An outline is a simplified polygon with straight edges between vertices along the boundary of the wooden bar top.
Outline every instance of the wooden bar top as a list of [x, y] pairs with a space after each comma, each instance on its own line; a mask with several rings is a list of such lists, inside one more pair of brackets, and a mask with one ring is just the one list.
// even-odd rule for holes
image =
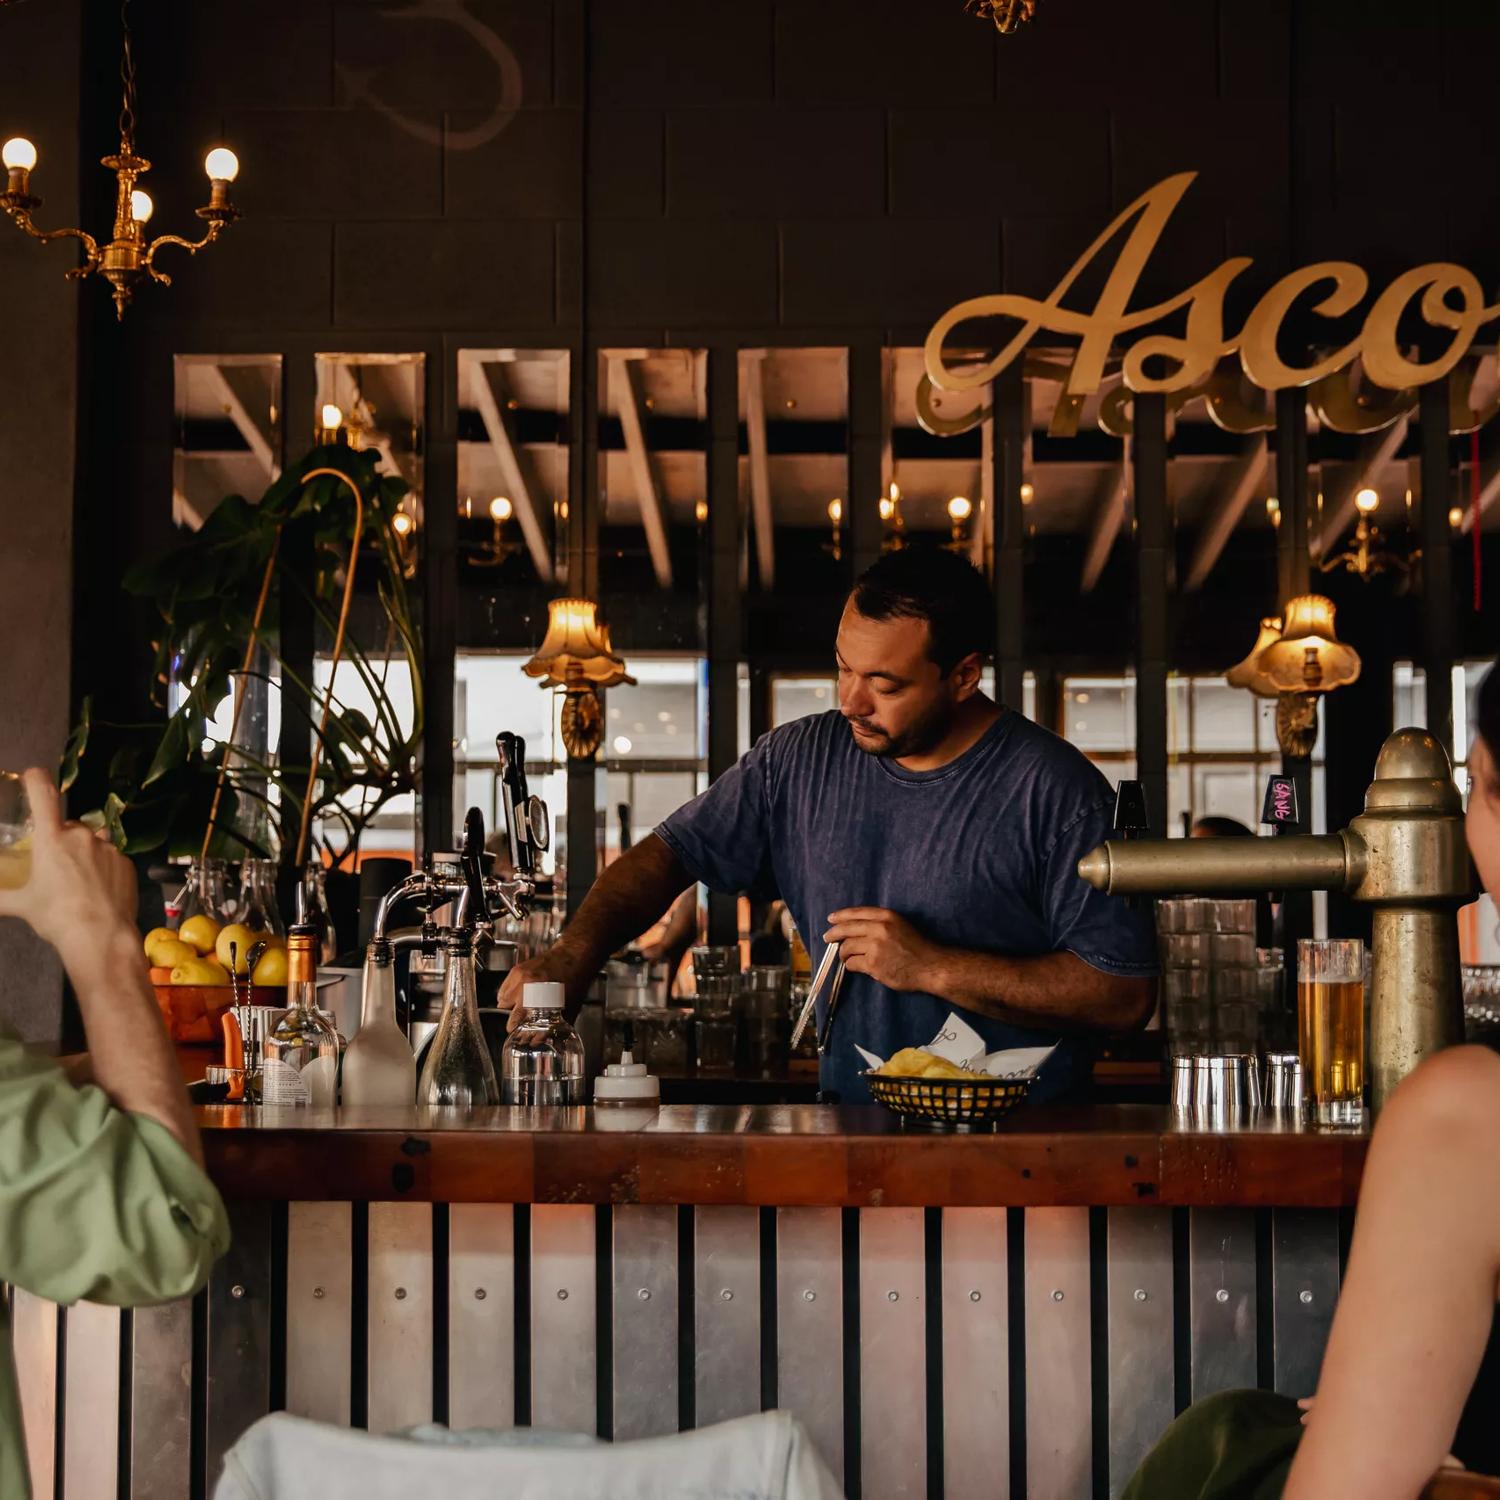
[[805, 1105], [528, 1110], [500, 1108], [466, 1111], [407, 1108], [340, 1110], [206, 1106], [197, 1111], [210, 1173], [228, 1199], [563, 1203], [729, 1204], [792, 1206], [1134, 1206], [1352, 1207], [1369, 1142], [1367, 1129], [1324, 1130], [1268, 1118], [1233, 1130], [1212, 1132], [1179, 1125], [1165, 1106], [1120, 1104], [1087, 1106], [1045, 1105], [1022, 1109], [992, 1133], [953, 1134], [907, 1129], [882, 1108]]

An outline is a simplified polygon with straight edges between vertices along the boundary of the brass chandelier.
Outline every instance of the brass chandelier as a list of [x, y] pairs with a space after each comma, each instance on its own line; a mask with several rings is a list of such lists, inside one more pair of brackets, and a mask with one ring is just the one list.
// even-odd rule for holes
[[143, 230], [153, 211], [152, 198], [135, 184], [152, 164], [135, 151], [136, 81], [128, 17], [128, 0], [120, 6], [123, 38], [121, 69], [122, 95], [117, 153], [101, 158], [101, 164], [115, 173], [117, 184], [113, 237], [104, 245], [79, 228], [42, 231], [30, 217], [42, 200], [30, 193], [30, 175], [39, 157], [34, 143], [23, 137], [10, 138], [0, 150], [0, 157], [8, 176], [0, 204], [21, 230], [44, 244], [59, 238], [76, 238], [84, 245], [84, 262], [64, 274], [71, 279], [83, 279], [96, 272], [110, 283], [119, 320], [139, 284], [147, 280], [169, 285], [172, 278], [155, 265], [156, 252], [171, 244], [194, 254], [214, 241], [238, 215], [229, 198], [229, 188], [240, 168], [235, 153], [221, 146], [208, 152], [204, 166], [210, 181], [210, 200], [195, 212], [208, 225], [205, 234], [196, 241], [168, 234], [148, 241]]

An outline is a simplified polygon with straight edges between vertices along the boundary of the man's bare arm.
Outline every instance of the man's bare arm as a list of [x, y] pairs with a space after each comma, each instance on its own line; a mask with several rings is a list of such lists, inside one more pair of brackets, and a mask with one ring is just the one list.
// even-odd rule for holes
[[529, 981], [558, 981], [567, 986], [570, 1009], [581, 1004], [588, 986], [608, 955], [655, 923], [691, 882], [691, 877], [669, 845], [653, 833], [631, 848], [605, 870], [551, 951], [519, 965], [510, 972], [501, 990], [498, 1005], [513, 1009], [513, 1022], [518, 1015], [523, 985]]
[[851, 972], [866, 973], [891, 989], [927, 992], [975, 1013], [1030, 1029], [1063, 1031], [1082, 1030], [1125, 1031], [1143, 1026], [1151, 1014], [1155, 992], [1155, 979], [1110, 975], [1092, 967], [1072, 953], [1062, 952], [1020, 959], [946, 947], [927, 940], [900, 915], [881, 908], [859, 907], [833, 913], [824, 940], [842, 942], [841, 955]]

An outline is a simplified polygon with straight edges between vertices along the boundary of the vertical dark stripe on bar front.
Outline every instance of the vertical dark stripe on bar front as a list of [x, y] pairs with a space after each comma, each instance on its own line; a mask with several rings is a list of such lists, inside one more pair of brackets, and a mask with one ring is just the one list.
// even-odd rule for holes
[[127, 1308], [121, 1310], [119, 1361], [119, 1416], [117, 1432], [118, 1455], [117, 1460], [117, 1500], [129, 1500], [131, 1492], [131, 1466], [133, 1415], [133, 1311]]
[[1426, 676], [1426, 728], [1441, 741], [1451, 760], [1454, 753], [1454, 721], [1451, 671], [1454, 657], [1455, 616], [1453, 578], [1453, 539], [1448, 514], [1453, 493], [1449, 458], [1449, 378], [1445, 376], [1422, 386], [1419, 391], [1419, 414], [1421, 493], [1422, 663]]
[[612, 1207], [607, 1204], [596, 1205], [595, 1245], [596, 1399], [596, 1430], [600, 1438], [613, 1439], [613, 1258]]
[[860, 1320], [859, 1209], [844, 1208], [841, 1221], [842, 1241], [844, 1439], [844, 1488], [848, 1500], [860, 1500], [862, 1489], [861, 1441]]
[[[708, 701], [707, 705], [708, 773], [711, 782], [731, 768], [737, 757], [738, 667], [741, 651], [743, 599], [739, 584], [740, 545], [738, 447], [738, 352], [733, 346], [715, 345], [707, 351], [707, 395], [709, 426], [709, 448], [707, 468], [708, 536], [708, 576], [706, 583]], [[723, 944], [736, 942], [738, 935], [737, 897], [732, 893], [709, 892], [709, 942]]]
[[1007, 1276], [1008, 1376], [1010, 1451], [1010, 1500], [1027, 1500], [1026, 1369], [1025, 1230], [1025, 1209], [1011, 1207], [1007, 1211]]
[[1272, 1251], [1273, 1218], [1271, 1210], [1263, 1209], [1256, 1212], [1255, 1221], [1256, 1295], [1257, 1375], [1257, 1385], [1262, 1389], [1273, 1390], [1275, 1386], [1275, 1310]]
[[432, 1207], [432, 1302], [433, 1336], [432, 1405], [434, 1422], [447, 1424], [449, 1413], [449, 1340], [450, 1294], [449, 1263], [450, 1228], [449, 1205], [435, 1202]]
[[692, 1206], [682, 1205], [678, 1209], [678, 1290], [679, 1430], [688, 1431], [696, 1426], [696, 1394], [695, 1259], [694, 1214]]
[[1108, 1272], [1108, 1209], [1093, 1206], [1089, 1211], [1090, 1334], [1093, 1492], [1095, 1500], [1108, 1500], [1110, 1476], [1109, 1369]]
[[1184, 1208], [1170, 1209], [1172, 1216], [1174, 1394], [1175, 1411], [1179, 1414], [1191, 1403], [1192, 1376], [1191, 1357], [1190, 1256], [1190, 1211]]
[[943, 1314], [942, 1209], [929, 1206], [924, 1212], [925, 1380], [926, 1392], [927, 1492], [930, 1500], [942, 1500], [944, 1492], [943, 1355]]
[[272, 1204], [270, 1303], [269, 1379], [268, 1408], [272, 1412], [284, 1410], [286, 1402], [287, 1331], [287, 1275], [289, 1211], [286, 1201]]
[[779, 1332], [778, 1321], [776, 1208], [762, 1206], [759, 1217], [760, 1254], [761, 1410], [774, 1410], [778, 1404]]
[[529, 1426], [531, 1419], [531, 1214], [530, 1204], [517, 1204], [514, 1208], [513, 1247], [514, 1279], [514, 1365], [515, 1421], [517, 1426]]
[[369, 1251], [368, 1240], [369, 1208], [366, 1202], [354, 1202], [351, 1213], [351, 1427], [365, 1429], [368, 1425], [368, 1329]]
[[201, 1500], [206, 1491], [207, 1471], [208, 1377], [209, 1353], [209, 1320], [208, 1291], [205, 1287], [192, 1298], [189, 1442], [189, 1483], [191, 1500]]
[[1134, 435], [1131, 449], [1136, 530], [1135, 545], [1137, 624], [1136, 661], [1136, 775], [1143, 784], [1152, 835], [1159, 837], [1167, 833], [1167, 693], [1170, 536], [1168, 514], [1165, 398], [1159, 394], [1141, 394], [1134, 397]]
[[885, 439], [884, 352], [879, 343], [855, 345], [848, 350], [849, 467], [846, 517], [849, 529], [852, 576], [857, 577], [880, 557], [883, 531], [878, 505], [883, 491], [882, 446]]
[[1025, 512], [1021, 500], [1024, 466], [1028, 397], [1021, 359], [1016, 359], [990, 386], [993, 407], [994, 517], [994, 549], [993, 582], [996, 601], [996, 689], [1000, 702], [1020, 713], [1024, 699], [1024, 576]]
[[57, 1351], [54, 1397], [54, 1459], [55, 1493], [59, 1500], [66, 1495], [65, 1457], [67, 1400], [66, 1395], [67, 1352], [67, 1315], [64, 1307], [57, 1308], [58, 1324]]
[[449, 849], [455, 828], [453, 743], [455, 655], [457, 649], [459, 572], [457, 507], [457, 362], [439, 339], [424, 358], [426, 438], [422, 543], [419, 553], [423, 615], [423, 767], [420, 796], [422, 850]]

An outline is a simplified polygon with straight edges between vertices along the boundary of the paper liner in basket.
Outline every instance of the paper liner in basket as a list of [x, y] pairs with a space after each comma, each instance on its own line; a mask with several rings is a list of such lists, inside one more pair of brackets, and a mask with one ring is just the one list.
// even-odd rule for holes
[[[950, 1012], [934, 1039], [923, 1049], [960, 1067], [999, 1079], [1015, 1080], [1033, 1078], [1055, 1049], [1056, 1045], [985, 1052], [983, 1038], [954, 1012]], [[856, 1049], [872, 1071], [883, 1067], [885, 1060], [855, 1043]]]

